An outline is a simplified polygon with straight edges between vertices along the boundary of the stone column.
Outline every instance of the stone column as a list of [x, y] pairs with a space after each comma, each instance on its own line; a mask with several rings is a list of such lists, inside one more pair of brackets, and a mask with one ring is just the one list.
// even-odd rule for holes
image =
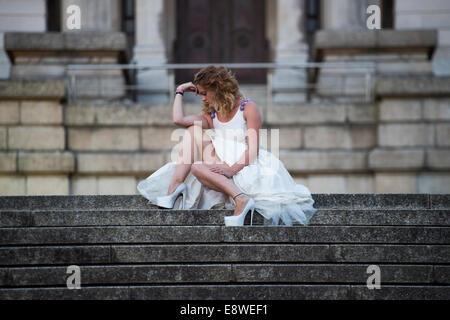
[[[127, 46], [125, 36], [121, 32], [121, 0], [61, 0], [61, 29], [67, 46], [76, 48], [73, 52], [71, 58], [66, 58], [67, 47], [60, 53], [61, 57], [65, 57], [69, 64], [119, 64], [123, 62]], [[91, 70], [69, 72], [68, 77], [71, 81], [74, 101], [88, 100], [92, 101], [96, 100], [101, 101], [117, 99], [122, 99], [126, 94], [124, 73], [120, 70]], [[68, 30], [67, 21], [70, 15], [66, 9], [71, 5], [76, 5], [80, 7], [81, 22], [80, 29]], [[72, 84], [74, 76], [76, 74], [76, 83]]]
[[370, 5], [377, 5], [381, 7], [381, 0], [322, 0], [321, 4], [322, 10], [322, 17], [321, 19], [322, 29], [343, 30], [341, 31], [350, 30], [367, 30], [366, 20], [369, 16], [366, 11]]
[[[164, 30], [162, 30], [165, 21], [164, 8], [164, 0], [136, 0], [136, 43], [134, 49], [134, 60], [136, 64], [141, 65], [162, 64], [167, 62], [166, 47], [164, 41]], [[169, 87], [169, 78], [167, 70], [152, 70], [148, 71], [141, 71], [137, 72], [137, 85], [146, 87], [152, 94], [140, 94], [137, 100], [144, 102], [165, 103], [169, 101], [168, 89]]]
[[45, 32], [46, 28], [45, 5], [45, 0], [28, 0], [16, 1], [0, 0], [0, 79], [7, 79], [10, 75], [10, 62], [5, 52], [4, 45], [4, 33], [9, 32]]
[[[277, 41], [274, 54], [276, 63], [302, 63], [307, 61], [308, 53], [308, 46], [306, 39], [304, 26], [305, 12], [305, 0], [276, 0], [276, 6], [277, 18], [276, 37]], [[294, 102], [305, 101], [306, 94], [302, 93], [277, 93], [277, 89], [295, 89], [299, 87], [304, 87], [306, 83], [306, 70], [299, 70], [279, 69], [275, 71], [273, 78], [273, 88], [275, 91], [273, 98], [274, 102]]]
[[412, 30], [420, 28], [423, 29], [436, 29], [438, 32], [438, 45], [433, 54], [432, 60], [432, 64], [434, 75], [439, 76], [450, 76], [450, 2], [442, 0], [430, 3], [426, 1], [416, 1], [412, 3], [407, 1], [395, 1], [395, 29], [408, 29]]
[[121, 30], [121, 15], [120, 0], [61, 0], [61, 30], [65, 32], [69, 31], [66, 22], [68, 15], [66, 11], [69, 5], [78, 5], [81, 10], [81, 31], [107, 31], [116, 32]]

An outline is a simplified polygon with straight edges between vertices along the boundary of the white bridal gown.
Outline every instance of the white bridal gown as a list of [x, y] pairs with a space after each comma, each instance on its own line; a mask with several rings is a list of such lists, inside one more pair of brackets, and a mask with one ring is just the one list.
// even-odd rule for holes
[[[277, 157], [260, 146], [258, 157], [252, 164], [246, 166], [231, 178], [238, 187], [255, 201], [255, 211], [263, 216], [266, 225], [276, 225], [280, 224], [291, 225], [296, 221], [306, 226], [317, 209], [313, 208], [314, 201], [308, 188], [295, 182], [282, 163]], [[217, 156], [231, 167], [247, 149], [245, 134], [247, 129], [246, 122], [243, 116], [243, 110], [247, 99], [229, 122], [221, 122], [214, 116], [213, 121], [214, 130], [205, 131], [211, 138]], [[186, 209], [234, 209], [234, 203], [231, 197], [202, 185], [193, 174], [189, 173], [185, 180], [187, 186]], [[157, 197], [166, 195], [177, 162], [169, 162], [144, 180], [140, 181], [137, 187], [138, 191], [152, 204], [156, 204]], [[174, 209], [181, 209], [181, 195], [174, 205]]]

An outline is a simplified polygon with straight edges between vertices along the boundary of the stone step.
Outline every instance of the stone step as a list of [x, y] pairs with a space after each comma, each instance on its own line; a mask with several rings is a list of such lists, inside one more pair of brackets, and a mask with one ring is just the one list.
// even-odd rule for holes
[[[315, 201], [314, 207], [318, 209], [359, 209], [363, 210], [370, 209], [450, 209], [450, 194], [313, 194], [312, 196]], [[78, 196], [4, 196], [0, 197], [0, 209], [27, 210], [70, 209], [72, 210], [77, 209], [143, 209], [156, 208], [155, 206], [148, 204], [148, 200], [139, 195], [98, 195], [94, 196], [84, 195]]]
[[[365, 264], [154, 264], [150, 265], [112, 265], [80, 266], [80, 279], [83, 286], [98, 285], [175, 284], [192, 283], [246, 283], [250, 284], [259, 283], [349, 283], [365, 284], [368, 277], [367, 269], [369, 265]], [[450, 284], [450, 265], [421, 265], [379, 264], [382, 284], [432, 284], [437, 285]], [[46, 266], [44, 267], [26, 267], [0, 268], [0, 287], [65, 286], [68, 275], [66, 266]]]
[[287, 244], [283, 243], [269, 244], [262, 244], [249, 243], [245, 244], [156, 244], [112, 245], [30, 246], [0, 247], [0, 266], [29, 265], [56, 265], [109, 264], [162, 263], [266, 263], [274, 262], [291, 263], [307, 263], [311, 262], [324, 263], [363, 263], [442, 264], [448, 264], [450, 255], [450, 245], [393, 244]]
[[99, 226], [95, 227], [52, 227], [2, 228], [0, 234], [0, 245], [34, 245], [47, 244], [51, 245], [64, 244], [84, 244], [161, 243], [179, 243], [184, 244], [199, 243], [299, 243], [330, 244], [334, 243], [381, 244], [450, 244], [450, 227], [358, 226], [325, 226], [273, 227], [261, 226], [235, 227], [213, 226]]
[[[219, 300], [260, 300], [262, 305], [264, 300], [378, 300], [448, 300], [450, 296], [450, 286], [398, 285], [383, 285], [380, 290], [369, 290], [366, 285], [302, 284], [272, 284], [250, 285], [243, 284], [239, 285], [211, 284], [213, 285], [175, 285], [159, 286], [155, 285], [129, 286], [89, 286], [83, 287], [79, 290], [70, 290], [65, 287], [31, 288], [24, 288], [0, 289], [0, 299], [5, 300], [32, 299], [41, 299], [48, 300], [52, 299], [65, 300], [79, 299], [88, 300], [111, 300], [208, 300], [212, 298]], [[179, 310], [169, 310], [166, 315], [179, 316]]]
[[[224, 216], [232, 214], [232, 210], [179, 210], [157, 209], [105, 209], [90, 210], [80, 209], [74, 210], [70, 209], [46, 210], [0, 210], [0, 227], [33, 227], [56, 226], [141, 226], [151, 225], [170, 226], [224, 226]], [[319, 209], [311, 219], [310, 226], [319, 225], [333, 225], [362, 226], [366, 225], [407, 226], [450, 226], [450, 209], [369, 209], [365, 210], [355, 209]], [[261, 226], [264, 222], [261, 215], [255, 213], [253, 223]], [[247, 215], [246, 224], [250, 224], [250, 215]]]

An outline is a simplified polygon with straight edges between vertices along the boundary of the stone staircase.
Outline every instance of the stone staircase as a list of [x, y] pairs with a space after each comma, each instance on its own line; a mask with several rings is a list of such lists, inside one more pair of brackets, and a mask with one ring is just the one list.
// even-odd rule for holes
[[[440, 194], [314, 194], [315, 207], [319, 209], [309, 226], [277, 227], [264, 226], [262, 217], [256, 214], [254, 226], [223, 227], [223, 217], [232, 213], [226, 210], [198, 210], [182, 211], [158, 209], [147, 204], [147, 200], [139, 196], [10, 196], [0, 197], [0, 299], [253, 299], [257, 300], [268, 299], [450, 299], [450, 195]], [[67, 289], [68, 269], [72, 264], [80, 267], [80, 289]], [[380, 272], [380, 289], [368, 289], [367, 282], [373, 273], [366, 271], [370, 265], [378, 265]]]

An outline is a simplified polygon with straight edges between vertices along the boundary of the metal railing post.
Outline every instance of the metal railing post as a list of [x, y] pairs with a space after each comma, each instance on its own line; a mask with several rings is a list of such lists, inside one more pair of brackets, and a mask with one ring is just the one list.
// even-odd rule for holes
[[272, 108], [273, 104], [273, 69], [269, 68], [271, 69], [267, 69], [267, 85], [266, 92], [267, 96], [266, 101], [266, 111], [267, 113], [267, 109]]
[[169, 96], [169, 100], [172, 104], [174, 99], [175, 85], [176, 87], [175, 80], [175, 70], [173, 69], [168, 69], [169, 87], [169, 93], [168, 91]]
[[371, 100], [372, 96], [371, 79], [370, 71], [368, 70], [366, 70], [365, 77], [365, 94], [366, 102], [368, 102]]

